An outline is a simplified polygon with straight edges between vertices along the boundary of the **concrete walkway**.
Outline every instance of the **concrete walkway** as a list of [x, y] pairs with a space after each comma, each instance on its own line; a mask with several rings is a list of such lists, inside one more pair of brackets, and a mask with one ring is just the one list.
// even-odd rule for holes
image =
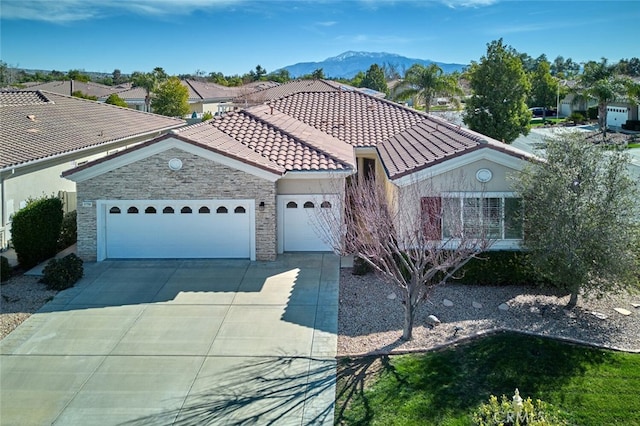
[[253, 262], [238, 260], [107, 261], [85, 265], [85, 277], [74, 288], [64, 291], [0, 342], [0, 425], [120, 425], [280, 424], [287, 425], [332, 424], [335, 392], [339, 258], [329, 254], [286, 254], [274, 262]]

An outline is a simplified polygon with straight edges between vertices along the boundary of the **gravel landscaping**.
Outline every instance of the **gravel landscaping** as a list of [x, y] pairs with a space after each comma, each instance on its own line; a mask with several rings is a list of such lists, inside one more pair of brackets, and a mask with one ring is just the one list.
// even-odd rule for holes
[[[449, 284], [435, 290], [429, 299], [416, 312], [413, 339], [407, 343], [399, 339], [402, 334], [403, 310], [399, 289], [378, 279], [374, 274], [359, 276], [352, 275], [350, 267], [341, 270], [340, 288], [338, 356], [408, 352], [433, 349], [484, 334], [506, 329], [582, 342], [599, 346], [640, 353], [640, 294], [621, 294], [608, 296], [600, 299], [580, 297], [577, 307], [569, 312], [563, 309], [570, 297], [550, 290], [517, 286], [476, 286]], [[437, 325], [431, 325], [428, 315], [434, 315], [442, 322]], [[620, 314], [615, 308], [622, 309]]]
[[37, 311], [58, 293], [54, 290], [48, 290], [45, 285], [39, 282], [40, 277], [34, 276], [19, 275], [11, 278], [6, 282], [0, 285], [0, 340], [6, 336], [30, 316]]

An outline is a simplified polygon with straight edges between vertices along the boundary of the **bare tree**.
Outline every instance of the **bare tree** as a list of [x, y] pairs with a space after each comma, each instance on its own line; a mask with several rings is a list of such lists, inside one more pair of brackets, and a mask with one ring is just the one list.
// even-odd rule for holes
[[442, 198], [438, 196], [421, 196], [432, 191], [424, 189], [431, 184], [417, 183], [391, 191], [377, 180], [353, 177], [344, 187], [345, 206], [341, 214], [335, 209], [320, 209], [318, 226], [336, 253], [343, 255], [351, 254], [358, 257], [371, 266], [382, 279], [400, 288], [404, 310], [403, 340], [411, 340], [415, 313], [416, 309], [428, 299], [434, 288], [445, 283], [470, 260], [489, 248], [492, 242], [487, 231], [491, 225], [482, 220], [462, 223], [462, 209], [478, 209], [477, 218], [481, 217], [482, 203], [475, 206], [450, 201], [460, 198]]

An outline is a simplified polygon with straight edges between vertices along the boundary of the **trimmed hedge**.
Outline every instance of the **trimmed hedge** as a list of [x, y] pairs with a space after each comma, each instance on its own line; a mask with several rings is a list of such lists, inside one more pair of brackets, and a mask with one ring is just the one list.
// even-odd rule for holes
[[4, 282], [8, 280], [11, 276], [12, 274], [12, 269], [7, 258], [4, 256], [0, 256], [0, 282]]
[[65, 213], [63, 219], [61, 226], [61, 230], [57, 245], [59, 250], [63, 250], [77, 242], [77, 213], [75, 210], [70, 212]]
[[462, 268], [456, 274], [456, 281], [465, 284], [488, 285], [496, 285], [500, 286], [509, 285], [537, 285], [544, 284], [536, 275], [527, 260], [527, 256], [524, 252], [516, 251], [490, 251], [482, 254], [477, 258], [472, 259]]
[[46, 284], [49, 289], [56, 290], [63, 290], [73, 286], [83, 275], [83, 261], [73, 253], [59, 259], [52, 259], [48, 262], [43, 271], [44, 275], [41, 281]]
[[28, 269], [55, 255], [57, 251], [57, 244], [60, 233], [63, 216], [63, 201], [56, 197], [45, 197], [34, 200], [30, 200], [24, 208], [20, 210], [13, 216], [11, 229], [12, 241], [20, 266], [24, 269]]

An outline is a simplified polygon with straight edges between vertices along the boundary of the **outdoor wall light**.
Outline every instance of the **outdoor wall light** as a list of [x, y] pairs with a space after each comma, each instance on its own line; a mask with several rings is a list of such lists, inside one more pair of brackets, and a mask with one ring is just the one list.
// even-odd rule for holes
[[259, 204], [259, 208], [260, 210], [264, 210], [265, 208], [265, 203], [266, 202], [262, 201]]

